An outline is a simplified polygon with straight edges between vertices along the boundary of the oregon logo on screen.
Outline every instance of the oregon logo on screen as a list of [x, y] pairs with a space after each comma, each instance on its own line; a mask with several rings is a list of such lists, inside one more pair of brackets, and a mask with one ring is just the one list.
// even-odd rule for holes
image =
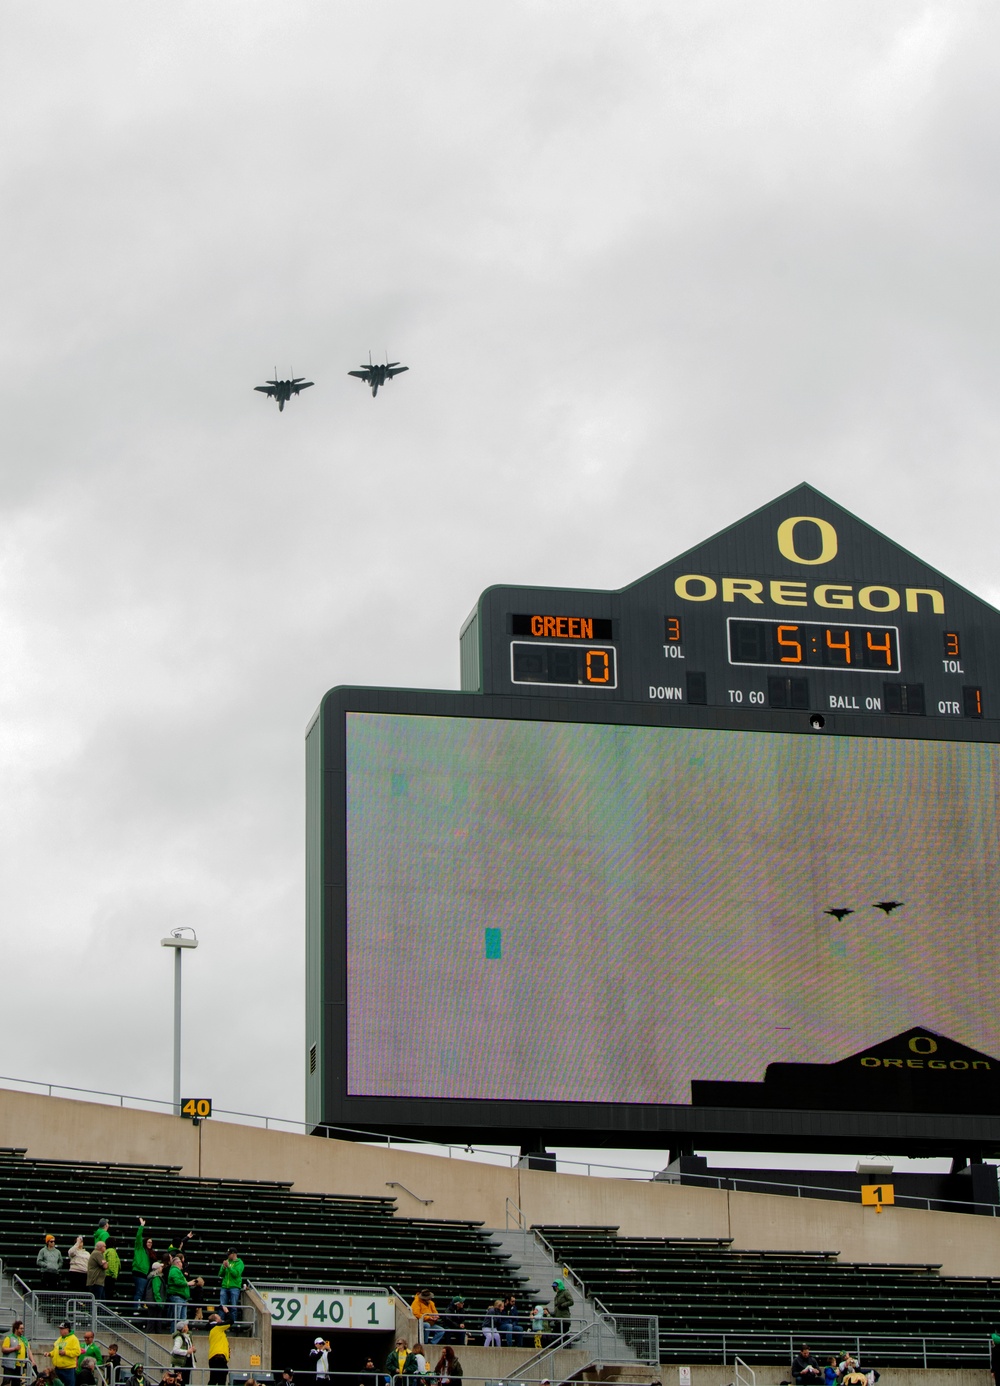
[[[794, 516], [783, 521], [777, 528], [777, 542], [780, 553], [790, 561], [804, 565], [819, 565], [832, 561], [838, 551], [838, 538], [834, 526], [824, 519], [812, 516]], [[803, 557], [796, 548], [796, 527], [802, 525], [815, 526], [820, 538], [820, 551], [818, 557]]]

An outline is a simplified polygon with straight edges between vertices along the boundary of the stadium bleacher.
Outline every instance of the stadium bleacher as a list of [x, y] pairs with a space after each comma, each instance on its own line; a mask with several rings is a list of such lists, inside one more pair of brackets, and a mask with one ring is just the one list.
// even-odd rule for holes
[[52, 1232], [63, 1252], [80, 1233], [88, 1242], [99, 1218], [109, 1216], [127, 1277], [139, 1216], [144, 1217], [157, 1249], [193, 1229], [196, 1235], [187, 1253], [188, 1271], [204, 1276], [208, 1289], [216, 1285], [218, 1268], [230, 1245], [239, 1248], [250, 1280], [342, 1286], [392, 1285], [408, 1297], [423, 1286], [432, 1286], [441, 1304], [462, 1292], [473, 1310], [500, 1294], [528, 1290], [515, 1264], [491, 1245], [480, 1224], [471, 1221], [396, 1217], [394, 1198], [298, 1193], [282, 1182], [195, 1178], [178, 1174], [177, 1167], [31, 1159], [19, 1148], [0, 1149], [0, 1251], [4, 1267], [32, 1284], [37, 1281], [36, 1256], [45, 1233]]
[[789, 1343], [809, 1342], [815, 1357], [852, 1348], [860, 1337], [865, 1357], [896, 1365], [923, 1365], [923, 1351], [911, 1341], [924, 1338], [931, 1344], [930, 1359], [948, 1358], [947, 1342], [964, 1342], [985, 1357], [985, 1340], [1000, 1319], [1000, 1277], [945, 1277], [934, 1263], [882, 1264], [850, 1262], [834, 1251], [734, 1251], [728, 1239], [620, 1237], [617, 1227], [542, 1225], [537, 1229], [612, 1313], [650, 1313], [659, 1317], [661, 1361], [718, 1361], [720, 1336], [726, 1334], [728, 1353], [738, 1352], [746, 1361], [788, 1361]]

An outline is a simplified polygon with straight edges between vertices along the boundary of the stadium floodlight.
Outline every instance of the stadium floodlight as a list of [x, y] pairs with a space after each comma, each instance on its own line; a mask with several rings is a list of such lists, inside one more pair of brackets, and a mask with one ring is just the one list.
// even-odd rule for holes
[[173, 1038], [173, 1105], [175, 1114], [180, 1115], [181, 1103], [181, 999], [182, 977], [181, 968], [182, 950], [188, 948], [194, 949], [198, 947], [198, 940], [194, 929], [189, 926], [181, 926], [171, 930], [169, 937], [161, 939], [161, 946], [174, 949], [174, 1015]]

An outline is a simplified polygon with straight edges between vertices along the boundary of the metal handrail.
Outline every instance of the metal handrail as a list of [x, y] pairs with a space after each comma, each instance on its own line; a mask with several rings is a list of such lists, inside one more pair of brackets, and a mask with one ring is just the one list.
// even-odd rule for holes
[[304, 1281], [285, 1279], [269, 1279], [246, 1280], [244, 1284], [257, 1291], [286, 1288], [305, 1293], [321, 1291], [325, 1294], [335, 1295], [382, 1296], [388, 1297], [395, 1292], [388, 1286], [351, 1286], [322, 1284], [310, 1280]]
[[920, 1360], [924, 1368], [952, 1359], [978, 1363], [989, 1362], [991, 1339], [946, 1335], [862, 1334], [847, 1332], [833, 1336], [827, 1329], [814, 1334], [800, 1327], [793, 1332], [739, 1331], [714, 1332], [694, 1329], [675, 1330], [659, 1329], [660, 1360], [686, 1360], [693, 1354], [704, 1354], [727, 1365], [738, 1356], [752, 1355], [758, 1362], [792, 1362], [798, 1343], [808, 1340], [818, 1362], [835, 1351], [838, 1356], [849, 1343], [856, 1359], [880, 1366], [897, 1357]]
[[[236, 1119], [236, 1124], [259, 1124], [263, 1129], [335, 1136], [341, 1134], [375, 1144], [406, 1149], [423, 1148], [433, 1152], [444, 1150], [449, 1158], [487, 1157], [512, 1169], [518, 1168], [521, 1155], [488, 1147], [447, 1143], [416, 1137], [394, 1137], [383, 1132], [326, 1124], [315, 1125], [301, 1120], [215, 1107], [212, 1114]], [[793, 1191], [800, 1197], [809, 1197], [816, 1193], [836, 1195], [840, 1201], [847, 1201], [852, 1191], [839, 1187], [747, 1178], [740, 1176], [690, 1173], [683, 1176], [685, 1185], [694, 1186], [690, 1181], [704, 1181], [707, 1186], [722, 1189], [735, 1185], [744, 1186], [751, 1192], [759, 1188]], [[79, 1095], [79, 1101], [89, 1097], [111, 1098], [122, 1108], [127, 1104], [137, 1104], [138, 1109], [149, 1108], [174, 1112], [174, 1104], [167, 1100], [0, 1075], [0, 1084], [20, 1084], [28, 1088], [41, 1088], [49, 1097], [59, 1093]], [[640, 1167], [559, 1157], [559, 1170], [564, 1173], [579, 1171], [589, 1177], [605, 1177], [609, 1173], [636, 1182], [681, 1183], [680, 1179], [657, 1179], [659, 1172]], [[965, 1213], [973, 1206], [978, 1214], [1000, 1216], [1000, 1206], [977, 1201], [970, 1193], [969, 1199], [957, 1200], [906, 1194], [896, 1191], [895, 1206], [911, 1206], [929, 1211], [947, 1211], [951, 1209]]]
[[516, 1230], [533, 1237], [556, 1264], [562, 1267], [563, 1278], [570, 1280], [583, 1300], [590, 1299], [600, 1314], [609, 1315], [611, 1312], [597, 1296], [588, 1294], [585, 1282], [563, 1259], [544, 1235], [538, 1228], [529, 1226], [527, 1219], [521, 1208], [508, 1196], [505, 1200], [505, 1214], [508, 1230], [512, 1214], [515, 1220]]

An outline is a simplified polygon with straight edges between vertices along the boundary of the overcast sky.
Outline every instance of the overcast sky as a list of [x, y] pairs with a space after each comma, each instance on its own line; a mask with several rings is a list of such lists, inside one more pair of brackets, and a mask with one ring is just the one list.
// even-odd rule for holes
[[[339, 683], [457, 687], [459, 626], [483, 587], [498, 582], [619, 587], [804, 479], [984, 597], [997, 600], [1000, 40], [996, 5], [855, 0], [610, 0], [298, 2], [7, 0], [0, 9], [2, 352], [0, 420], [0, 906], [5, 924], [2, 1073], [169, 1097], [172, 968], [158, 939], [174, 925], [194, 925], [203, 945], [186, 959], [186, 1086], [231, 1107], [302, 1116], [303, 731], [325, 689]], [[411, 366], [375, 399], [346, 373], [372, 350]], [[284, 414], [252, 388], [277, 370], [316, 381]]]

